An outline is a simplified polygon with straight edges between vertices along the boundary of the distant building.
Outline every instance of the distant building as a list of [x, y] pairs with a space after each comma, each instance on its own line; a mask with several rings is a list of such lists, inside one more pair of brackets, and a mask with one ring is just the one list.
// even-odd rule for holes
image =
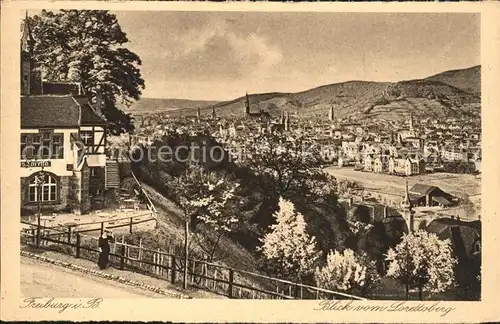
[[388, 167], [389, 173], [410, 176], [414, 175], [423, 174], [426, 172], [426, 162], [422, 159], [414, 159], [407, 157], [406, 159], [393, 157], [391, 156], [388, 162]]
[[260, 118], [264, 120], [270, 120], [271, 116], [270, 116], [269, 112], [266, 111], [262, 109], [259, 110], [259, 112], [252, 112], [251, 109], [250, 99], [248, 93], [246, 93], [245, 98], [243, 105], [243, 118]]
[[416, 183], [410, 190], [410, 198], [412, 202], [415, 206], [434, 206], [449, 207], [455, 205], [455, 197], [445, 192], [438, 187], [422, 184]]
[[468, 161], [468, 157], [467, 150], [463, 149], [453, 148], [445, 148], [447, 147], [443, 148], [441, 152], [441, 156], [444, 160], [449, 161], [457, 161], [466, 162]]

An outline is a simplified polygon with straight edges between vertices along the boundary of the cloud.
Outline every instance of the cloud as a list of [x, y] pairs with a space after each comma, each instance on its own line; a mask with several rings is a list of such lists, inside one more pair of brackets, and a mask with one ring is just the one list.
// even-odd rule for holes
[[174, 36], [171, 42], [172, 46], [165, 51], [164, 55], [168, 62], [168, 72], [184, 79], [183, 77], [197, 78], [217, 78], [217, 77], [238, 79], [242, 77], [262, 76], [269, 72], [282, 61], [283, 55], [280, 47], [271, 43], [267, 37], [254, 33], [245, 34], [237, 32], [230, 20], [212, 20], [202, 29], [194, 29]]

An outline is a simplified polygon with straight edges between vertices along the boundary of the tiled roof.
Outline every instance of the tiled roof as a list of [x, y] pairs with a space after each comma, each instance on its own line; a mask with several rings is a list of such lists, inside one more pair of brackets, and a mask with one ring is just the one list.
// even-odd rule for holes
[[25, 96], [21, 97], [21, 128], [67, 127], [78, 127], [82, 125], [104, 125], [107, 123], [94, 112], [93, 108], [88, 104], [88, 100], [83, 97], [74, 97], [70, 95], [57, 96], [53, 95], [45, 95], [41, 96]]
[[72, 96], [67, 95], [65, 96], [25, 96], [21, 97], [21, 128], [32, 128], [55, 127], [78, 127], [80, 114], [79, 111], [79, 106]]

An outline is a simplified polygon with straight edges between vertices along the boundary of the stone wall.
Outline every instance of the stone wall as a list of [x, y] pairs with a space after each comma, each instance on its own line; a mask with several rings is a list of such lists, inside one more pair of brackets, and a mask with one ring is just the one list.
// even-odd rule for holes
[[74, 199], [72, 208], [74, 214], [85, 214], [89, 212], [90, 208], [89, 185], [89, 180], [90, 172], [88, 166], [85, 164], [81, 170], [74, 170], [74, 181], [73, 192]]
[[89, 180], [90, 172], [89, 168], [85, 165], [81, 172], [82, 173], [81, 182], [81, 213], [84, 214], [89, 212], [90, 208], [89, 186]]

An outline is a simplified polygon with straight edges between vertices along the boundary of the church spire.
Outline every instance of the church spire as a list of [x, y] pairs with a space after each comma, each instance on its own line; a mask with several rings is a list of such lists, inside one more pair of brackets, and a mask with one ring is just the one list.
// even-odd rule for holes
[[412, 209], [412, 207], [413, 207], [409, 196], [408, 181], [406, 181], [406, 188], [405, 195], [401, 204], [405, 209]]
[[413, 205], [410, 198], [409, 193], [408, 185], [408, 181], [406, 181], [406, 190], [405, 195], [402, 202], [401, 201], [401, 206], [403, 210], [403, 215], [405, 218], [407, 222], [409, 232], [412, 233], [414, 230], [414, 216], [415, 212], [413, 209]]
[[37, 63], [34, 57], [34, 47], [35, 43], [30, 26], [28, 12], [26, 12], [26, 16], [24, 20], [22, 38], [21, 36], [20, 67], [20, 76], [21, 80], [20, 84], [21, 88], [21, 95], [39, 95], [43, 93], [42, 80], [42, 76]]
[[333, 105], [330, 106], [329, 115], [329, 120], [332, 121], [334, 120], [334, 109]]
[[29, 18], [27, 10], [26, 13], [24, 21], [23, 31], [21, 39], [21, 51], [24, 52], [28, 53], [31, 57], [33, 53], [34, 41], [34, 37], [33, 39], [31, 28], [29, 22]]

